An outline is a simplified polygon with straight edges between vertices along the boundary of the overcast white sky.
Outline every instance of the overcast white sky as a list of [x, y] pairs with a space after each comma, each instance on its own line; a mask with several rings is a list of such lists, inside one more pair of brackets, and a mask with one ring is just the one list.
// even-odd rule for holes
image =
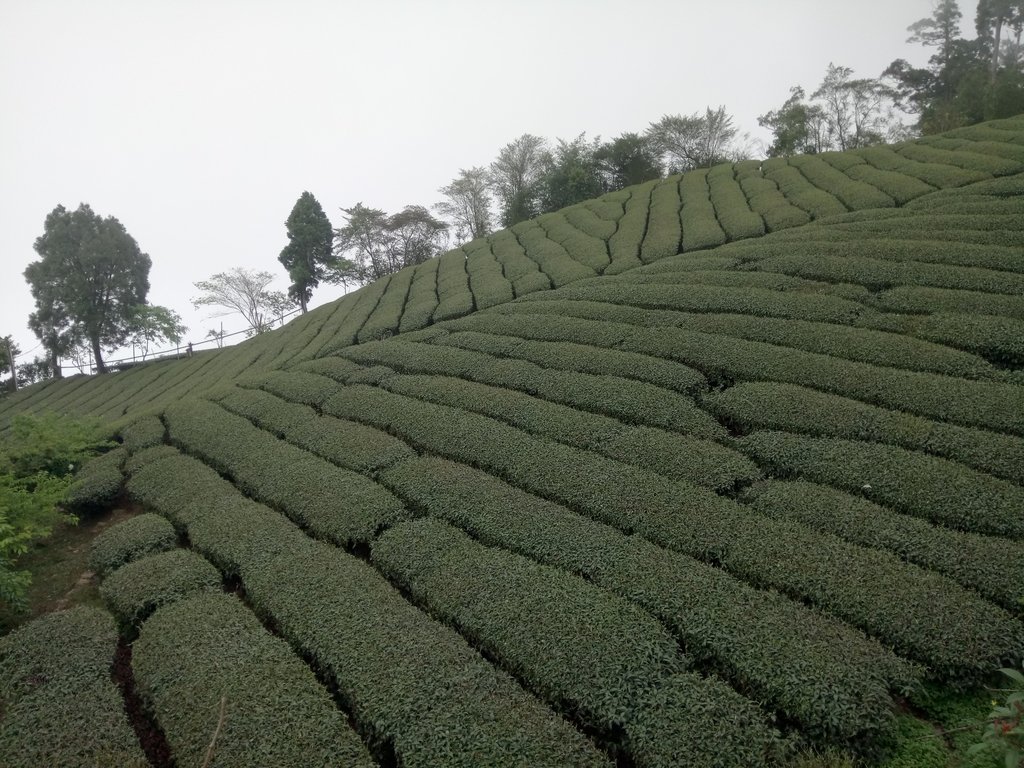
[[[927, 51], [905, 43], [907, 25], [931, 13], [931, 0], [700, 0], [238, 0], [0, 0], [0, 336], [10, 333], [26, 353], [38, 344], [25, 323], [34, 306], [22, 274], [49, 210], [88, 202], [98, 214], [116, 216], [153, 260], [149, 300], [181, 313], [196, 343], [218, 322], [192, 310], [193, 282], [238, 265], [276, 272], [283, 290], [288, 281], [276, 258], [286, 241], [284, 222], [301, 192], [313, 192], [336, 227], [345, 223], [338, 209], [360, 202], [392, 212], [407, 204], [433, 204], [460, 168], [489, 164], [501, 146], [526, 131], [551, 138], [639, 131], [665, 113], [686, 113], [724, 103], [742, 129], [760, 137], [756, 117], [782, 103], [795, 83], [814, 90], [830, 61], [852, 67], [860, 76], [877, 76], [896, 57], [924, 63]], [[342, 295], [329, 285], [314, 293], [314, 306]], [[974, 2], [964, 0], [965, 28], [974, 17]], [[243, 327], [236, 317], [223, 319], [228, 331]]]

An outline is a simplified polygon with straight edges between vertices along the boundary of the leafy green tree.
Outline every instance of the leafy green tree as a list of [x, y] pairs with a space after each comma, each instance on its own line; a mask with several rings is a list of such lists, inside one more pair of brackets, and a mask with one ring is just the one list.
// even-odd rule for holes
[[842, 151], [884, 142], [899, 134], [899, 122], [892, 109], [894, 95], [893, 90], [877, 79], [865, 78], [853, 78], [853, 69], [829, 63], [823, 82], [811, 96], [822, 106], [830, 148]]
[[135, 308], [131, 323], [132, 332], [129, 341], [133, 347], [139, 350], [144, 361], [152, 345], [167, 342], [173, 344], [178, 344], [187, 330], [186, 326], [182, 324], [180, 315], [165, 307], [153, 305], [140, 305]]
[[17, 365], [17, 373], [19, 386], [27, 386], [31, 384], [49, 379], [53, 377], [52, 369], [48, 360], [44, 358], [35, 357], [32, 361]]
[[824, 111], [821, 106], [807, 101], [805, 92], [801, 86], [791, 88], [789, 99], [778, 109], [758, 117], [759, 125], [772, 130], [773, 140], [767, 151], [768, 155], [772, 157], [800, 154], [815, 154], [828, 149], [828, 138]]
[[424, 206], [406, 206], [402, 211], [389, 216], [383, 210], [370, 208], [358, 203], [350, 209], [342, 209], [347, 219], [345, 227], [335, 230], [335, 252], [338, 257], [336, 270], [330, 276], [332, 281], [358, 285], [365, 285], [408, 266], [421, 263], [437, 255], [446, 247], [448, 240], [448, 225], [432, 216]]
[[541, 184], [546, 169], [547, 143], [545, 139], [531, 134], [523, 134], [502, 148], [497, 158], [490, 166], [490, 180], [499, 204], [499, 219], [503, 227], [508, 227], [537, 215], [540, 209]]
[[446, 199], [434, 205], [435, 210], [454, 224], [457, 239], [462, 242], [486, 236], [492, 231], [491, 200], [488, 171], [481, 167], [476, 167], [469, 169], [460, 169], [458, 178], [438, 190]]
[[617, 190], [660, 177], [662, 172], [659, 158], [648, 137], [637, 133], [627, 132], [597, 147], [594, 156], [602, 182], [604, 192]]
[[677, 173], [696, 168], [706, 168], [718, 163], [740, 159], [744, 152], [736, 142], [739, 137], [739, 132], [723, 105], [714, 110], [707, 106], [704, 114], [696, 113], [689, 115], [665, 115], [647, 129], [646, 135], [662, 159], [668, 173]]
[[207, 306], [220, 308], [211, 315], [217, 317], [239, 313], [248, 324], [247, 335], [253, 335], [272, 330], [276, 318], [281, 316], [295, 304], [283, 292], [268, 290], [275, 276], [267, 271], [255, 271], [237, 267], [225, 272], [217, 273], [208, 279], [193, 283], [203, 294], [191, 300], [195, 308]]
[[595, 154], [601, 143], [596, 138], [592, 143], [586, 140], [585, 134], [581, 134], [571, 141], [557, 139], [555, 147], [544, 157], [544, 172], [540, 182], [540, 203], [542, 212], [551, 212], [601, 195], [604, 191], [600, 167]]
[[291, 282], [287, 294], [298, 303], [303, 313], [307, 312], [307, 303], [312, 296], [312, 292], [326, 276], [333, 265], [333, 231], [330, 222], [316, 198], [305, 190], [295, 204], [286, 222], [286, 226], [289, 242], [278, 257], [288, 272]]
[[30, 325], [56, 361], [60, 354], [81, 338], [90, 343], [98, 373], [106, 372], [101, 349], [114, 349], [124, 344], [130, 334], [134, 307], [145, 303], [149, 287], [148, 277], [151, 261], [116, 218], [98, 216], [87, 204], [82, 204], [74, 211], [69, 211], [59, 204], [46, 218], [43, 235], [36, 239], [34, 247], [41, 259], [30, 264], [24, 273], [38, 308], [30, 320]]

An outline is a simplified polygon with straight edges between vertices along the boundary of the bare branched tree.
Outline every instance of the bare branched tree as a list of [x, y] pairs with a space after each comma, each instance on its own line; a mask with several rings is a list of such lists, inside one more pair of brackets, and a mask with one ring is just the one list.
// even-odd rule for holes
[[217, 317], [239, 313], [249, 325], [249, 334], [259, 334], [271, 329], [276, 319], [293, 307], [294, 303], [283, 292], [267, 290], [274, 279], [274, 275], [264, 271], [255, 271], [237, 267], [229, 271], [218, 273], [206, 280], [195, 282], [194, 286], [204, 293], [191, 301], [196, 308], [204, 306], [218, 307], [220, 311], [216, 311], [210, 316]]

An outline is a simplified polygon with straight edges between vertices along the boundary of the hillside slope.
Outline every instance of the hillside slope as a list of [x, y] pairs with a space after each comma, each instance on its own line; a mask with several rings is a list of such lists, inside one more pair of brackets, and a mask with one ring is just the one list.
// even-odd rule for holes
[[[128, 492], [180, 534], [173, 552], [142, 556], [150, 527], [111, 529], [121, 558], [102, 588], [134, 648], [134, 681], [180, 764], [197, 764], [225, 711], [213, 765], [329, 763], [332, 751], [353, 763], [392, 765], [769, 765], [793, 742], [837, 746], [874, 759], [892, 747], [902, 715], [927, 681], [948, 690], [975, 686], [1024, 655], [1024, 124], [1020, 117], [891, 148], [725, 166], [627, 190], [516, 227], [385, 280], [238, 348], [113, 375], [52, 383], [1, 403], [0, 418], [48, 409], [101, 416], [118, 429], [123, 445], [105, 462], [122, 470]], [[0, 663], [25, 650], [17, 633], [0, 642]], [[25, 747], [0, 719], [0, 751]]]

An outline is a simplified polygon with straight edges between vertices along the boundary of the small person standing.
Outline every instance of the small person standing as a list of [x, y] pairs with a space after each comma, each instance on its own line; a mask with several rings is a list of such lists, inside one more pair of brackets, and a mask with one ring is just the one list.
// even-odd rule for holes
[[186, 349], [187, 357], [191, 358], [193, 355], [193, 346], [191, 342], [189, 342], [187, 346], [187, 351]]

